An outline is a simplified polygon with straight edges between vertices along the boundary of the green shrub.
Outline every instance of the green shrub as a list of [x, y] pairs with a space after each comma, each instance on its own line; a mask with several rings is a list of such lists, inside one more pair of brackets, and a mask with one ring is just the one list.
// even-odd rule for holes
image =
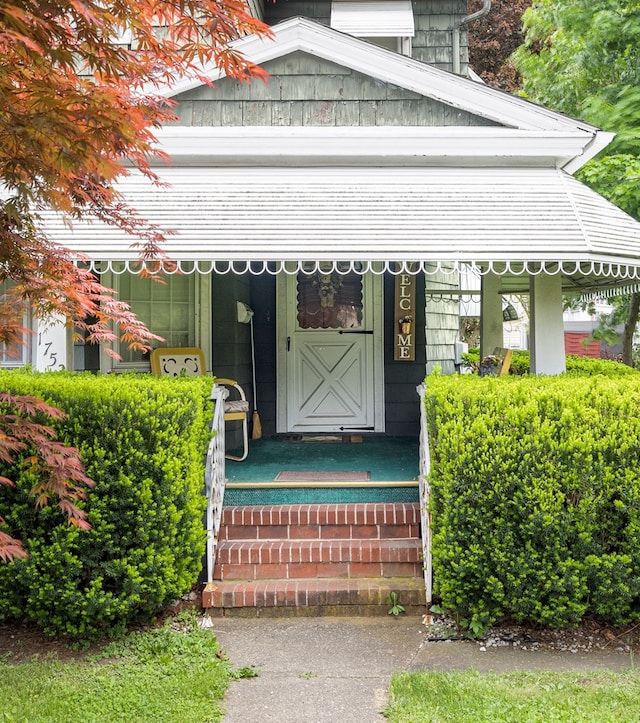
[[[591, 376], [597, 375], [614, 376], [627, 376], [637, 374], [638, 370], [616, 361], [573, 355], [566, 355], [566, 373], [570, 375]], [[530, 353], [525, 350], [513, 350], [509, 374], [521, 376], [530, 373]], [[477, 372], [480, 361], [480, 351], [478, 347], [470, 349], [462, 355], [464, 365], [469, 369]]]
[[55, 504], [38, 510], [28, 492], [34, 482], [27, 466], [19, 463], [8, 469], [0, 464], [0, 472], [17, 482], [17, 490], [0, 486], [0, 510], [6, 521], [6, 531], [23, 541], [30, 557], [0, 566], [0, 617], [32, 620], [49, 633], [86, 637], [122, 630], [128, 622], [152, 616], [170, 601], [190, 589], [199, 574], [204, 547], [203, 512], [203, 459], [208, 437], [210, 379], [162, 379], [144, 375], [100, 376], [63, 373], [0, 372], [2, 388], [13, 393], [37, 395], [66, 412], [66, 418], [55, 424], [60, 440], [79, 449], [88, 474], [96, 483], [83, 504], [92, 528], [85, 532], [71, 526]]
[[617, 626], [640, 618], [640, 375], [611, 378], [603, 376], [518, 377], [432, 376], [427, 379], [426, 404], [431, 455], [434, 588], [444, 608], [454, 611], [476, 630], [504, 617], [558, 627], [576, 624], [586, 615], [596, 615]]
[[591, 358], [582, 356], [568, 355], [566, 358], [567, 374], [585, 376], [604, 375], [612, 377], [626, 377], [638, 374], [638, 370], [623, 363], [617, 361]]

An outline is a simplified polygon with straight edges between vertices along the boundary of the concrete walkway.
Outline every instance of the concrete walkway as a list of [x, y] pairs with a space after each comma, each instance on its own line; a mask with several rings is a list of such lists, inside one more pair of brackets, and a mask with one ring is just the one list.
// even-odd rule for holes
[[232, 682], [225, 701], [226, 713], [223, 723], [246, 723], [251, 720], [269, 723], [381, 723], [386, 720], [381, 713], [386, 704], [389, 678], [395, 671], [444, 670], [475, 668], [478, 672], [524, 670], [584, 671], [598, 669], [625, 670], [633, 663], [627, 654], [593, 652], [585, 653], [533, 652], [508, 647], [483, 649], [480, 644], [468, 641], [428, 642], [421, 617], [388, 617], [367, 618], [221, 618], [213, 620], [213, 630], [234, 667], [255, 666], [259, 677]]

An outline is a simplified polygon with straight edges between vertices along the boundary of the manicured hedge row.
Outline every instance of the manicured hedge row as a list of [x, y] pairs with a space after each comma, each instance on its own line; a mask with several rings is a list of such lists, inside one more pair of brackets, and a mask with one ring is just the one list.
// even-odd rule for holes
[[[594, 375], [601, 374], [609, 376], [625, 376], [638, 374], [638, 370], [616, 361], [572, 355], [566, 355], [566, 373], [570, 375]], [[522, 350], [513, 350], [510, 368], [510, 374], [523, 375], [530, 373], [530, 355], [528, 351]], [[473, 348], [463, 355], [466, 367], [477, 370], [480, 360], [480, 352], [478, 348]]]
[[584, 616], [596, 616], [617, 625], [640, 619], [640, 375], [611, 378], [603, 377], [514, 377], [488, 378], [432, 375], [427, 381], [426, 404], [432, 462], [432, 497], [434, 589], [444, 608], [454, 612], [476, 632], [502, 618], [561, 627], [577, 624]]
[[0, 388], [14, 393], [36, 395], [64, 411], [68, 417], [55, 425], [62, 441], [80, 449], [87, 473], [96, 483], [84, 504], [92, 530], [82, 531], [68, 525], [65, 517], [54, 505], [37, 511], [27, 492], [34, 483], [26, 467], [0, 468], [0, 472], [18, 483], [17, 491], [0, 486], [0, 514], [7, 520], [5, 530], [24, 541], [30, 557], [26, 560], [0, 565], [0, 617], [32, 620], [50, 634], [66, 634], [88, 638], [97, 634], [121, 630], [129, 622], [154, 615], [166, 604], [190, 589], [200, 571], [204, 547], [203, 514], [203, 459], [208, 439], [210, 378], [160, 379], [145, 375], [101, 376], [62, 373], [34, 374], [18, 371], [0, 372]]

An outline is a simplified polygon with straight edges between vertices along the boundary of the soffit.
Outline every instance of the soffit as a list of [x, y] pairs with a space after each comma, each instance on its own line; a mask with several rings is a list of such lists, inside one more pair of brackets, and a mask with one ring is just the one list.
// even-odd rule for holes
[[536, 131], [484, 126], [277, 126], [213, 127], [169, 126], [158, 130], [157, 136], [161, 150], [170, 156], [172, 166], [459, 166], [518, 166], [529, 167], [542, 166], [561, 167], [586, 151], [588, 140], [580, 131]]

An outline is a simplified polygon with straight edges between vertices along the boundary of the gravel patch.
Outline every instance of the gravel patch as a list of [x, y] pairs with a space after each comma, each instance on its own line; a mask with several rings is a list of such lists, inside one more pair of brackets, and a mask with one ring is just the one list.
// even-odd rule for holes
[[454, 620], [444, 615], [427, 615], [424, 620], [427, 641], [474, 640], [481, 649], [509, 647], [527, 651], [543, 651], [547, 650], [572, 653], [605, 652], [620, 654], [640, 653], [640, 623], [620, 628], [613, 628], [594, 620], [587, 620], [574, 629], [559, 629], [531, 626], [510, 622], [505, 622], [492, 626], [482, 638], [474, 639], [457, 627]]

